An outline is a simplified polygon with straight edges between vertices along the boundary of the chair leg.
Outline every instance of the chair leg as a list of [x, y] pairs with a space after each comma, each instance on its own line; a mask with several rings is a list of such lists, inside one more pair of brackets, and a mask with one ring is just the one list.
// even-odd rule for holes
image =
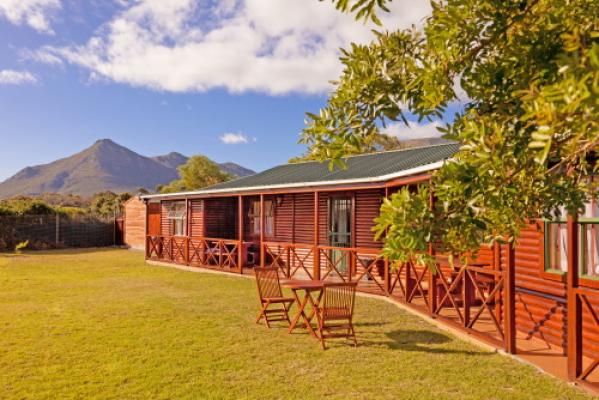
[[355, 334], [355, 330], [354, 329], [353, 324], [350, 325], [351, 329], [351, 337], [353, 338], [354, 346], [355, 347], [357, 347], [357, 339]]
[[259, 314], [257, 318], [256, 319], [255, 323], [258, 324], [262, 318], [264, 318], [268, 326], [268, 319], [265, 313], [266, 307], [267, 309], [267, 304], [262, 304], [262, 306]]

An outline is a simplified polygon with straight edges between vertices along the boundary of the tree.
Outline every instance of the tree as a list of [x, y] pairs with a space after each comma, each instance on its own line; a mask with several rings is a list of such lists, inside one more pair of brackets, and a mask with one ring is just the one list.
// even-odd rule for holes
[[110, 191], [96, 193], [91, 202], [90, 209], [93, 214], [104, 216], [110, 216], [121, 215], [123, 204], [133, 196], [129, 193], [125, 192], [124, 193], [116, 194]]
[[[364, 146], [348, 151], [345, 156], [383, 151], [397, 150], [405, 147], [403, 143], [398, 138], [382, 133], [377, 133], [370, 138], [369, 137], [369, 142], [364, 144]], [[314, 146], [310, 146], [304, 155], [290, 159], [288, 163], [294, 163], [306, 161], [316, 161], [320, 159], [318, 151]]]
[[170, 193], [195, 190], [208, 186], [227, 181], [232, 179], [233, 175], [222, 171], [218, 165], [205, 156], [193, 156], [186, 163], [178, 168], [180, 178], [166, 185], [159, 186], [157, 189], [160, 193]]
[[[431, 121], [443, 118], [449, 104], [457, 101], [458, 84], [468, 97], [463, 109], [442, 130], [446, 137], [462, 143], [461, 150], [433, 176], [431, 187], [422, 187], [416, 193], [404, 189], [383, 204], [377, 224], [377, 234], [385, 237], [385, 253], [393, 258], [414, 259], [432, 265], [433, 259], [420, 255], [432, 240], [443, 242], [446, 252], [461, 254], [477, 250], [480, 244], [513, 239], [530, 219], [551, 216], [560, 205], [565, 205], [570, 213], [576, 213], [590, 196], [597, 196], [596, 184], [588, 183], [587, 176], [598, 171], [599, 127], [598, 103], [599, 83], [598, 2], [593, 0], [530, 0], [508, 1], [482, 0], [432, 1], [433, 14], [426, 19], [423, 30], [380, 31], [369, 45], [354, 44], [342, 54], [343, 72], [325, 107], [317, 114], [308, 114], [309, 122], [303, 133], [302, 142], [308, 144], [316, 158], [330, 161], [330, 166], [343, 165], [343, 157], [366, 149], [382, 127], [390, 123], [407, 123], [408, 117]], [[332, 0], [341, 11], [355, 12], [358, 19], [370, 19], [380, 24], [375, 12], [385, 9], [390, 0]], [[437, 200], [432, 211], [425, 199], [432, 189]]]

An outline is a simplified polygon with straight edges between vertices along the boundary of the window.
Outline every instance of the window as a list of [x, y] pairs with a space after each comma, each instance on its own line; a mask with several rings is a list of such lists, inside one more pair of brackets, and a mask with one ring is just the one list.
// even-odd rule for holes
[[185, 236], [186, 234], [187, 211], [185, 202], [175, 202], [167, 205], [167, 216], [168, 224], [170, 228], [170, 234], [173, 236]]
[[[274, 236], [275, 206], [274, 201], [270, 200], [264, 200], [264, 208], [265, 212], [264, 223], [264, 232], [265, 236]], [[256, 236], [260, 236], [260, 201], [252, 201], [249, 215], [251, 227], [251, 233]]]
[[[595, 199], [588, 202], [585, 206], [584, 212], [579, 216], [580, 234], [579, 240], [580, 246], [579, 250], [580, 266], [580, 275], [586, 278], [599, 279], [599, 202]], [[568, 256], [567, 237], [566, 212], [563, 208], [561, 211], [561, 218], [551, 221], [545, 221], [545, 272], [564, 274], [568, 269]]]

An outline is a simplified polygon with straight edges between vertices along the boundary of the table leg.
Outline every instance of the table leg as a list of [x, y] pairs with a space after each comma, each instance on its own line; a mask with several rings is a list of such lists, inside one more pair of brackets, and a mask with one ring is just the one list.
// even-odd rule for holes
[[288, 330], [288, 333], [290, 333], [295, 329], [300, 318], [304, 317], [305, 320], [306, 316], [304, 312], [305, 306], [306, 306], [308, 302], [308, 298], [306, 296], [302, 302], [297, 294], [297, 290], [292, 290], [298, 306], [298, 311], [291, 323]]
[[320, 302], [322, 297], [323, 291], [320, 292], [317, 301], [315, 302], [311, 295], [310, 291], [306, 291], [306, 297], [311, 305], [312, 309], [309, 315], [306, 316], [304, 312], [305, 323], [304, 324], [306, 328], [307, 328], [311, 335], [318, 339], [318, 336], [315, 331], [311, 324], [311, 321], [316, 313], [317, 307]]

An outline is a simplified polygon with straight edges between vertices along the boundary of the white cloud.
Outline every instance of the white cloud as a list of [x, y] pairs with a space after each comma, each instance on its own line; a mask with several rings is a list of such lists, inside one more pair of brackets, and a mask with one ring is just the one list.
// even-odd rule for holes
[[18, 51], [20, 61], [32, 61], [52, 65], [63, 65], [63, 60], [56, 55], [42, 49], [35, 51], [28, 49], [22, 49]]
[[[276, 94], [295, 92], [308, 93], [322, 93], [330, 90], [330, 80], [337, 78], [341, 70], [338, 54], [339, 47], [347, 47], [350, 42], [367, 42], [373, 38], [371, 25], [356, 22], [352, 16], [338, 12], [331, 3], [312, 0], [231, 0], [212, 2], [192, 0], [139, 0], [128, 3], [128, 7], [98, 29], [85, 44], [63, 47], [46, 47], [40, 50], [96, 73], [110, 80], [134, 86], [174, 92], [199, 92], [221, 87], [231, 92], [255, 91]], [[431, 11], [429, 1], [410, 2], [399, 1], [393, 3], [392, 13], [381, 15], [387, 29], [392, 29], [418, 24]]]
[[5, 18], [15, 25], [19, 25], [26, 24], [37, 31], [41, 33], [53, 34], [54, 33], [50, 26], [51, 15], [61, 8], [61, 4], [60, 0], [0, 0], [0, 16]]
[[0, 70], [0, 85], [11, 85], [32, 84], [37, 82], [37, 79], [34, 75], [27, 71], [4, 70]]
[[442, 133], [437, 130], [437, 128], [442, 126], [440, 122], [435, 121], [430, 123], [420, 124], [412, 122], [409, 127], [402, 123], [389, 124], [382, 132], [388, 135], [397, 137], [400, 140], [418, 139], [425, 138], [437, 138], [442, 136]]
[[247, 136], [242, 133], [223, 133], [219, 138], [223, 143], [228, 144], [237, 144], [248, 143], [248, 139]]

